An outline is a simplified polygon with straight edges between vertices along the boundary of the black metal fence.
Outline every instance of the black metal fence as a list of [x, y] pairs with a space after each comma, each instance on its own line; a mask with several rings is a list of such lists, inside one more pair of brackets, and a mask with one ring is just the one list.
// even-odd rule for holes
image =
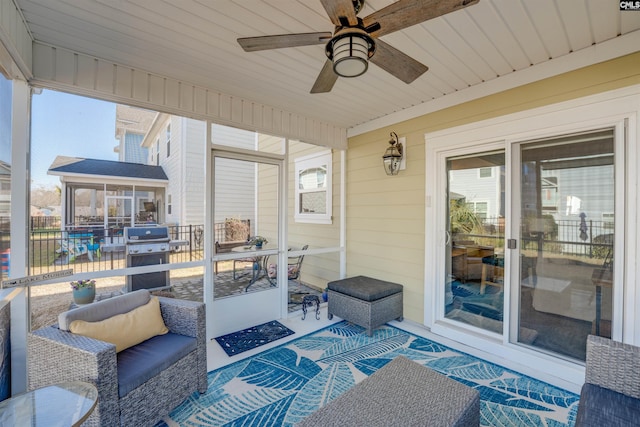
[[[554, 220], [546, 218], [542, 221], [537, 221], [535, 227], [524, 220], [521, 233], [521, 249], [528, 250], [543, 250], [549, 253], [578, 256], [584, 256], [590, 258], [603, 259], [610, 257], [613, 249], [614, 237], [613, 223], [609, 221]], [[496, 247], [504, 247], [504, 219], [499, 217], [481, 219], [480, 228], [468, 233], [457, 233], [454, 240], [461, 240], [468, 239], [480, 244], [484, 244]]]
[[[92, 272], [125, 267], [126, 255], [124, 250], [109, 251], [105, 250], [105, 245], [123, 242], [122, 227], [103, 228], [94, 226], [78, 227], [68, 231], [60, 231], [59, 217], [32, 217], [31, 222], [29, 263], [33, 275], [73, 268], [75, 272]], [[593, 220], [582, 222], [578, 220], [559, 220], [539, 232], [523, 225], [521, 248], [525, 250], [538, 250], [543, 249], [547, 252], [600, 259], [611, 258], [613, 243], [613, 226], [611, 222]], [[204, 225], [169, 225], [170, 239], [183, 243], [172, 247], [170, 262], [176, 263], [202, 260], [204, 255]], [[470, 239], [479, 243], [499, 247], [504, 246], [504, 222], [502, 218], [487, 218], [482, 220], [482, 229], [472, 233], [458, 234], [456, 238]], [[214, 224], [214, 239], [218, 242], [223, 242], [236, 237], [230, 227], [238, 227], [227, 220]], [[6, 277], [10, 263], [8, 248], [5, 247], [6, 257], [2, 259], [2, 276]], [[250, 229], [250, 223], [245, 221], [246, 227]]]
[[[30, 255], [29, 264], [33, 274], [40, 274], [73, 268], [75, 273], [98, 271], [125, 267], [126, 257], [123, 233], [123, 228], [105, 228], [91, 227], [87, 228], [78, 228], [69, 231], [51, 230], [34, 230], [30, 232]], [[171, 240], [176, 241], [170, 253], [170, 262], [175, 263], [203, 260], [203, 225], [196, 225], [176, 226], [172, 225], [168, 227]]]
[[[75, 273], [99, 271], [126, 267], [126, 255], [124, 247], [123, 227], [105, 227], [88, 225], [71, 227], [67, 230], [60, 230], [59, 218], [51, 217], [32, 217], [30, 236], [29, 264], [32, 274], [41, 274], [73, 268]], [[179, 226], [169, 225], [169, 237], [175, 244], [171, 245], [170, 262], [175, 263], [198, 261], [204, 259], [204, 224]], [[237, 237], [238, 233], [238, 222], [244, 224], [239, 231], [244, 237], [249, 231], [251, 223], [247, 220], [227, 221], [214, 223], [214, 237], [217, 242], [224, 242]], [[40, 218], [51, 218], [51, 221], [41, 221]]]
[[57, 216], [31, 216], [30, 219], [30, 230], [59, 230], [61, 227], [61, 217]]

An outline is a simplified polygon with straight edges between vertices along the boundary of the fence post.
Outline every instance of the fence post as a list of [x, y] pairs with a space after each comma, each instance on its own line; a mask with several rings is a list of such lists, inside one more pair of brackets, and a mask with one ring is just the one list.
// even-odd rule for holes
[[589, 243], [590, 241], [589, 250], [589, 258], [593, 258], [593, 220], [589, 220]]
[[193, 250], [192, 245], [193, 235], [192, 224], [189, 224], [189, 260], [192, 261], [193, 261]]

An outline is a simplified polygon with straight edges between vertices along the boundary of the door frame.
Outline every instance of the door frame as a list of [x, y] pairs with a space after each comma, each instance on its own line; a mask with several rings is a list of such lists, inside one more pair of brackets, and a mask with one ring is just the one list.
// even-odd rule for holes
[[[506, 172], [511, 175], [513, 150], [514, 144], [535, 139], [611, 127], [616, 129], [616, 151], [622, 149], [616, 162], [631, 166], [625, 168], [616, 168], [616, 190], [620, 196], [616, 201], [616, 252], [620, 261], [616, 266], [613, 301], [615, 313], [613, 339], [634, 344], [640, 343], [640, 327], [636, 325], [640, 315], [634, 308], [640, 304], [640, 291], [637, 278], [640, 274], [640, 267], [635, 263], [639, 231], [636, 225], [640, 211], [640, 200], [635, 192], [640, 162], [640, 136], [636, 128], [640, 115], [640, 85], [625, 88], [511, 114], [440, 131], [425, 134], [425, 189], [425, 246], [424, 323], [435, 334], [444, 336], [482, 352], [487, 357], [495, 356], [500, 360], [518, 365], [522, 371], [539, 377], [549, 375], [549, 381], [556, 384], [561, 380], [580, 385], [584, 379], [584, 364], [563, 360], [508, 341], [514, 331], [505, 331], [501, 337], [464, 327], [457, 322], [449, 322], [444, 317], [444, 263], [446, 235], [445, 210], [442, 205], [446, 199], [446, 180], [444, 157], [467, 151], [467, 147], [482, 147], [482, 151], [501, 143], [506, 152]], [[513, 324], [514, 300], [505, 286], [505, 317], [509, 322], [509, 328]], [[506, 212], [513, 212], [515, 183], [506, 182]], [[506, 218], [504, 239], [513, 238], [517, 224]], [[514, 275], [518, 270], [511, 268], [509, 274]]]
[[287, 309], [286, 299], [287, 295], [287, 287], [282, 278], [286, 277], [286, 252], [282, 248], [286, 246], [286, 223], [287, 201], [285, 196], [287, 188], [286, 176], [287, 176], [286, 154], [274, 154], [212, 144], [208, 147], [207, 162], [207, 181], [209, 200], [206, 204], [206, 219], [208, 224], [214, 224], [215, 178], [215, 158], [220, 158], [272, 165], [278, 167], [278, 187], [277, 191], [278, 203], [278, 232], [277, 247], [273, 249], [263, 249], [264, 255], [278, 256], [278, 269], [285, 269], [283, 274], [280, 270], [277, 275], [277, 287], [257, 292], [251, 292], [238, 296], [221, 300], [214, 300], [213, 295], [214, 278], [213, 265], [216, 261], [233, 258], [228, 253], [219, 257], [211, 247], [216, 243], [211, 230], [207, 246], [209, 253], [205, 253], [206, 260], [205, 267], [205, 300], [209, 308], [207, 312], [207, 334], [211, 338], [239, 330], [272, 320], [286, 317]]

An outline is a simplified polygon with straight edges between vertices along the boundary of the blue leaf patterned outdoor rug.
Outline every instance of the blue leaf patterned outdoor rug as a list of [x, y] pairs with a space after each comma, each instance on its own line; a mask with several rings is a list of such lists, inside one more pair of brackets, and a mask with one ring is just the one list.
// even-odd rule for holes
[[266, 323], [243, 330], [225, 335], [215, 338], [218, 343], [224, 350], [229, 357], [274, 341], [295, 333], [277, 321], [271, 321]]
[[572, 426], [575, 420], [579, 397], [575, 394], [455, 350], [388, 325], [376, 329], [372, 337], [368, 337], [364, 329], [346, 322], [341, 322], [209, 373], [208, 378], [208, 391], [202, 395], [195, 393], [171, 413], [167, 423], [161, 422], [157, 426], [292, 426], [380, 368], [397, 356], [402, 355], [478, 390], [481, 398], [481, 426], [544, 426], [549, 427]]

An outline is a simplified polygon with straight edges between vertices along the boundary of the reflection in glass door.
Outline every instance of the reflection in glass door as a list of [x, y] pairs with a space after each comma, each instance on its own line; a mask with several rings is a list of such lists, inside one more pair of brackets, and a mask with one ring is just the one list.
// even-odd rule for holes
[[519, 210], [520, 298], [518, 311], [520, 328], [535, 331], [535, 341], [528, 343], [541, 350], [572, 359], [584, 360], [587, 334], [611, 336], [613, 270], [614, 216], [614, 130], [601, 131], [520, 144], [520, 204], [513, 209]]
[[448, 211], [447, 273], [445, 281], [445, 317], [499, 334], [503, 332], [504, 278], [505, 158], [504, 151], [499, 151], [447, 159]]

